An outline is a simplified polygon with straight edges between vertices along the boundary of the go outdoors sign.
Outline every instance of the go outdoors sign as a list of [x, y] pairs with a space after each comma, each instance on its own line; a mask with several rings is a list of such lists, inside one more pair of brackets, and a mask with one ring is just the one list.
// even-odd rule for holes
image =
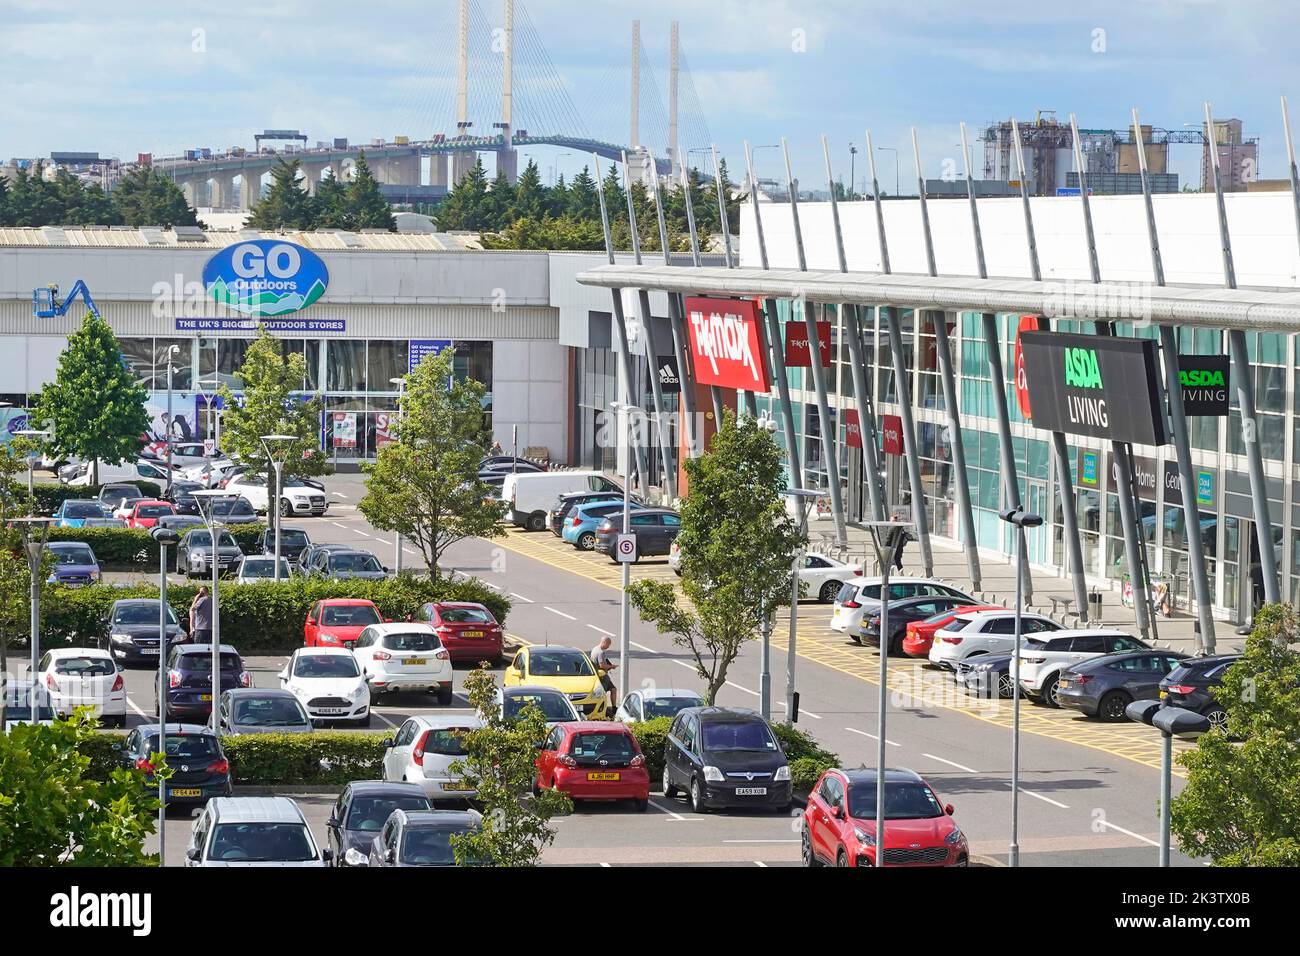
[[1166, 443], [1165, 416], [1158, 384], [1155, 342], [1143, 339], [1100, 338], [1095, 336], [1026, 331], [1020, 337], [1034, 424], [1044, 429], [1123, 442], [1157, 445]]
[[282, 240], [252, 240], [231, 245], [213, 255], [204, 266], [203, 275], [204, 288], [215, 301], [232, 310], [249, 316], [280, 316], [305, 309], [319, 299], [329, 285], [328, 271], [322, 259], [309, 249]]

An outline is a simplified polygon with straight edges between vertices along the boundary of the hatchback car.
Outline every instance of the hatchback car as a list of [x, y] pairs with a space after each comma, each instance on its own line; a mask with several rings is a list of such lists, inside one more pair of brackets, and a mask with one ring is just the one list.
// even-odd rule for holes
[[589, 656], [578, 648], [548, 645], [521, 648], [505, 671], [503, 683], [506, 687], [529, 685], [550, 687], [564, 694], [585, 717], [602, 720], [608, 711], [608, 698]]
[[485, 660], [498, 667], [502, 662], [504, 651], [504, 631], [486, 605], [469, 602], [430, 602], [421, 606], [415, 616], [415, 620], [429, 623], [437, 633], [452, 662], [475, 663]]
[[[598, 529], [607, 518], [616, 521], [621, 533], [621, 527], [623, 503], [619, 501], [599, 500], [576, 506], [569, 511], [562, 521], [560, 537], [580, 551], [593, 551], [596, 547]], [[640, 506], [630, 506], [630, 514], [635, 514], [641, 510]]]
[[467, 753], [463, 741], [464, 734], [482, 727], [482, 722], [474, 716], [413, 716], [404, 722], [393, 737], [385, 739], [382, 776], [385, 781], [404, 781], [419, 786], [422, 793], [433, 800], [471, 799], [475, 796], [475, 789], [461, 774], [450, 769], [453, 764], [464, 759]]
[[[831, 630], [852, 636], [859, 633], [864, 613], [879, 606], [881, 583], [880, 577], [856, 577], [844, 583], [835, 598], [831, 621]], [[974, 601], [969, 595], [949, 585], [930, 579], [905, 577], [890, 579], [890, 601], [901, 600], [918, 596], [959, 597]]]
[[367, 866], [372, 842], [395, 810], [417, 811], [431, 809], [430, 801], [419, 788], [412, 784], [380, 781], [355, 781], [346, 785], [335, 804], [326, 823], [327, 843], [332, 855], [332, 864], [336, 867], [354, 867]]
[[651, 720], [662, 717], [674, 717], [684, 708], [703, 706], [704, 702], [700, 694], [693, 690], [661, 686], [656, 685], [648, 688], [631, 690], [623, 700], [614, 716], [614, 720], [624, 722]]
[[[211, 576], [213, 559], [212, 536], [206, 527], [196, 527], [185, 532], [176, 548], [176, 571], [189, 577], [202, 576]], [[229, 531], [221, 530], [217, 539], [216, 559], [220, 573], [233, 571], [243, 559], [243, 553], [235, 539]]]
[[65, 499], [52, 514], [55, 527], [82, 527], [87, 518], [100, 518], [107, 517], [109, 513], [100, 502], [94, 500], [80, 499]]
[[630, 729], [622, 723], [578, 721], [555, 724], [548, 733], [536, 761], [537, 775], [534, 790], [553, 788], [564, 792], [573, 800], [630, 800], [638, 812], [646, 811], [649, 795], [649, 776], [639, 744]]
[[[241, 560], [234, 583], [244, 584], [275, 583], [276, 564], [274, 556], [258, 555], [248, 555]], [[279, 578], [282, 583], [295, 577], [291, 563], [283, 555], [280, 559]]]
[[1019, 678], [1022, 693], [1032, 700], [1054, 707], [1058, 706], [1056, 699], [1057, 680], [1061, 672], [1081, 662], [1110, 654], [1150, 649], [1144, 642], [1120, 631], [1091, 629], [1057, 631], [1049, 635], [1041, 635], [1041, 643], [1020, 650]]
[[227, 525], [250, 524], [258, 523], [259, 518], [251, 503], [244, 497], [219, 497], [210, 499], [211, 515]]
[[[168, 804], [201, 803], [212, 798], [232, 795], [232, 784], [230, 766], [219, 739], [206, 726], [170, 722], [166, 727], [166, 762], [173, 775], [167, 781], [165, 797]], [[151, 723], [135, 727], [128, 734], [119, 751], [122, 765], [128, 768], [134, 767], [144, 772], [146, 787], [156, 792], [159, 786], [153, 776], [155, 769], [152, 758], [160, 749], [159, 723]]]
[[[835, 769], [824, 772], [811, 792], [803, 816], [801, 831], [801, 856], [804, 866], [832, 865], [842, 867], [875, 866], [878, 849], [876, 837], [877, 771]], [[883, 857], [884, 866], [936, 867], [969, 865], [969, 848], [965, 836], [952, 818], [953, 806], [943, 804], [928, 783], [912, 770], [885, 770]]]
[[748, 709], [719, 707], [695, 707], [682, 710], [674, 719], [665, 743], [663, 781], [663, 793], [673, 799], [682, 790], [686, 791], [693, 811], [700, 813], [714, 807], [738, 807], [757, 806], [784, 812], [791, 802], [791, 778], [786, 756], [769, 724], [759, 713]]
[[[889, 655], [898, 656], [903, 653], [903, 642], [907, 624], [927, 619], [940, 613], [971, 606], [974, 602], [971, 598], [952, 596], [920, 596], [889, 603], [888, 614], [889, 635], [886, 642]], [[882, 605], [878, 604], [872, 608], [864, 610], [860, 632], [853, 637], [857, 643], [877, 647], [881, 646], [880, 623]]]
[[904, 654], [910, 657], [927, 658], [936, 632], [951, 623], [958, 613], [969, 613], [990, 610], [1007, 610], [999, 605], [975, 604], [960, 606], [934, 615], [922, 621], [909, 622], [906, 626], [902, 646]]
[[101, 571], [94, 553], [89, 545], [81, 542], [67, 541], [58, 541], [47, 544], [47, 550], [54, 559], [54, 567], [46, 583], [62, 585], [66, 587], [83, 587], [98, 582], [101, 578]]
[[333, 598], [318, 601], [310, 608], [304, 626], [304, 644], [308, 647], [322, 646], [347, 647], [354, 645], [361, 632], [367, 627], [385, 621], [374, 602], [363, 599]]
[[372, 843], [369, 863], [370, 867], [457, 866], [454, 838], [475, 831], [481, 824], [481, 815], [472, 810], [458, 811], [443, 810], [431, 811], [409, 811], [395, 810]]
[[[637, 538], [637, 559], [659, 555], [668, 555], [673, 542], [681, 530], [681, 519], [679, 514], [668, 509], [652, 508], [643, 508], [630, 515], [628, 532]], [[595, 550], [608, 556], [615, 561], [614, 548], [618, 535], [622, 533], [621, 514], [606, 516], [597, 527]]]
[[146, 497], [137, 485], [128, 483], [108, 483], [101, 487], [97, 497], [98, 501], [105, 507], [106, 511], [111, 512], [119, 507], [124, 500], [131, 499], [141, 499]]
[[270, 688], [242, 687], [224, 691], [219, 698], [217, 730], [223, 736], [234, 736], [270, 733], [311, 733], [314, 727], [300, 701], [289, 691]]
[[320, 552], [307, 568], [307, 573], [315, 577], [336, 580], [358, 579], [367, 580], [385, 580], [388, 576], [388, 569], [382, 565], [377, 557], [368, 551], [355, 549], [339, 551]]
[[426, 623], [409, 622], [374, 624], [362, 630], [352, 648], [352, 652], [367, 684], [372, 702], [377, 702], [384, 694], [407, 691], [433, 693], [441, 706], [451, 705], [453, 698], [453, 673], [449, 655], [432, 626]]
[[1156, 699], [1162, 679], [1189, 656], [1181, 652], [1162, 650], [1144, 650], [1100, 657], [1074, 666], [1062, 672], [1058, 681], [1057, 700], [1060, 706], [1077, 710], [1088, 716], [1111, 722], [1125, 720], [1127, 704], [1140, 699]]
[[114, 601], [104, 618], [103, 625], [108, 635], [109, 645], [114, 657], [124, 664], [140, 663], [152, 664], [165, 655], [166, 649], [187, 639], [187, 635], [171, 605], [166, 606], [167, 623], [164, 649], [159, 599], [133, 598]]
[[[1011, 653], [1015, 645], [1015, 614], [1011, 611], [965, 612], [957, 614], [951, 623], [936, 632], [928, 657], [930, 663], [954, 671], [957, 663], [982, 654]], [[1023, 642], [1037, 646], [1044, 633], [1061, 630], [1061, 625], [1046, 615], [1031, 613], [1021, 613], [1021, 637]]]
[[[557, 536], [562, 536], [564, 523], [576, 507], [599, 502], [612, 502], [617, 500], [621, 507], [622, 492], [600, 491], [581, 491], [559, 495], [548, 516], [548, 528]], [[635, 495], [629, 495], [629, 501], [634, 505], [641, 505], [641, 499]]]
[[135, 502], [130, 513], [125, 516], [129, 528], [149, 529], [155, 526], [158, 519], [163, 516], [176, 514], [174, 505], [168, 501], [152, 499], [142, 499]]
[[350, 722], [358, 726], [369, 726], [371, 700], [368, 686], [357, 661], [350, 652], [341, 647], [297, 648], [278, 676], [281, 688], [290, 691], [302, 702], [311, 720], [319, 722]]
[[38, 664], [37, 677], [47, 690], [52, 708], [61, 717], [69, 717], [77, 707], [87, 708], [105, 724], [125, 727], [127, 708], [124, 678], [116, 662], [108, 651], [95, 648], [73, 648], [47, 650]]
[[1227, 670], [1242, 657], [1239, 653], [1185, 659], [1161, 680], [1159, 687], [1159, 698], [1163, 705], [1187, 709], [1202, 714], [1215, 726], [1226, 725], [1227, 713], [1211, 692], [1221, 685]]
[[333, 855], [328, 848], [319, 848], [303, 813], [293, 799], [278, 797], [218, 797], [209, 801], [195, 823], [186, 853], [187, 866], [196, 867], [264, 866], [321, 867], [328, 866]]
[[[214, 698], [212, 674], [212, 644], [187, 644], [172, 646], [168, 659], [166, 701], [166, 720], [187, 718], [196, 722], [206, 721], [210, 717]], [[222, 643], [219, 648], [219, 686], [217, 693], [238, 687], [252, 687], [252, 678], [245, 668], [241, 657], [234, 647]], [[155, 714], [162, 718], [155, 687]]]
[[[296, 528], [280, 527], [280, 556], [296, 565], [301, 555], [311, 544], [310, 538], [306, 531]], [[264, 532], [261, 541], [261, 553], [267, 555], [275, 555], [275, 530], [271, 528]]]
[[548, 725], [582, 719], [567, 696], [554, 688], [537, 686], [514, 686], [498, 689], [497, 693], [499, 710], [503, 719], [510, 721], [516, 720], [529, 705], [538, 707]]

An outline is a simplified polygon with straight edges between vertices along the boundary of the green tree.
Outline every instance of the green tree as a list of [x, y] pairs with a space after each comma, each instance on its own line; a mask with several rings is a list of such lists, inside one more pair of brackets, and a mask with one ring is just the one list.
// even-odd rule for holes
[[299, 184], [300, 160], [285, 161], [282, 157], [272, 171], [272, 181], [267, 195], [254, 205], [246, 224], [249, 228], [271, 231], [285, 229], [308, 230], [315, 227], [315, 204], [304, 187]]
[[512, 219], [515, 200], [515, 189], [502, 169], [497, 172], [485, 199], [485, 212], [486, 224], [484, 228], [496, 230], [508, 226]]
[[602, 228], [599, 220], [576, 220], [569, 217], [552, 218], [548, 216], [543, 219], [524, 218], [518, 219], [498, 233], [482, 233], [481, 239], [485, 249], [536, 249], [573, 251], [601, 250], [605, 248]]
[[706, 684], [705, 699], [711, 703], [727, 678], [727, 671], [746, 641], [753, 639], [765, 616], [789, 597], [791, 555], [806, 539], [786, 513], [783, 497], [785, 486], [780, 452], [771, 435], [748, 420], [738, 423], [734, 414], [728, 411], [706, 454], [685, 463], [690, 488], [681, 508], [681, 585], [687, 604], [680, 603], [675, 588], [667, 582], [648, 579], [631, 584], [627, 593], [643, 620], [652, 623], [690, 653], [698, 675]]
[[1178, 756], [1178, 762], [1188, 770], [1187, 786], [1171, 803], [1172, 831], [1183, 851], [1195, 857], [1208, 856], [1218, 866], [1300, 866], [1300, 654], [1291, 646], [1300, 640], [1300, 616], [1291, 604], [1273, 604], [1259, 610], [1242, 658], [1228, 669], [1213, 696], [1227, 714], [1226, 724], [1199, 737], [1196, 748]]
[[147, 393], [126, 366], [118, 343], [107, 321], [88, 312], [80, 329], [71, 335], [61, 356], [55, 381], [44, 386], [33, 419], [53, 427], [53, 437], [48, 444], [57, 454], [78, 457], [92, 462], [91, 484], [98, 484], [98, 462], [116, 463], [135, 458], [143, 443], [150, 421], [145, 405]]
[[[466, 678], [465, 691], [484, 726], [465, 734], [462, 741], [467, 756], [451, 765], [474, 788], [484, 816], [479, 830], [453, 839], [453, 849], [458, 865], [475, 863], [507, 867], [536, 866], [544, 849], [554, 840], [555, 830], [547, 824], [553, 816], [568, 813], [573, 806], [568, 796], [557, 789], [535, 790], [537, 748], [548, 734], [544, 716], [534, 704], [527, 705], [520, 716], [505, 720], [497, 704], [495, 679], [487, 668], [477, 668]], [[534, 798], [525, 800], [531, 790]]]
[[571, 218], [579, 220], [593, 220], [599, 222], [599, 201], [596, 183], [585, 165], [581, 172], [575, 176], [571, 185], [567, 191], [567, 199], [565, 211]]
[[476, 158], [475, 164], [460, 181], [455, 184], [439, 210], [438, 219], [439, 227], [443, 230], [478, 230], [492, 227], [486, 216], [487, 177], [480, 158]]
[[545, 216], [547, 209], [546, 189], [541, 182], [539, 169], [535, 161], [530, 158], [524, 170], [519, 176], [514, 189], [514, 200], [509, 222], [524, 218], [541, 219]]
[[63, 209], [61, 199], [54, 185], [45, 181], [37, 168], [34, 172], [20, 169], [13, 182], [7, 202], [7, 217], [11, 225], [19, 227], [35, 227], [61, 223], [63, 216]]
[[564, 175], [560, 173], [555, 185], [546, 190], [546, 208], [548, 215], [556, 217], [567, 215], [570, 199], [570, 189], [566, 182]]
[[396, 231], [396, 223], [390, 204], [384, 198], [362, 151], [354, 167], [354, 176], [346, 191], [347, 219], [352, 229], [384, 229], [390, 231]]
[[453, 380], [454, 349], [447, 348], [437, 355], [427, 355], [407, 377], [400, 417], [389, 429], [393, 439], [378, 449], [376, 462], [368, 467], [367, 492], [357, 506], [363, 515], [377, 529], [399, 533], [419, 549], [434, 581], [440, 576], [439, 560], [449, 546], [467, 537], [489, 538], [500, 535], [504, 506], [493, 499], [491, 488], [478, 479], [478, 466], [484, 454], [485, 437], [482, 401], [486, 393], [485, 385], [471, 379]]
[[[618, 165], [611, 165], [602, 182], [602, 189], [604, 193], [605, 203], [611, 224], [618, 223], [627, 224], [628, 220], [627, 207], [627, 195], [622, 185]], [[599, 207], [596, 214], [599, 215]]]
[[319, 229], [339, 229], [350, 230], [355, 228], [347, 203], [348, 187], [341, 181], [331, 176], [322, 178], [317, 186], [315, 198], [315, 227]]
[[121, 223], [130, 226], [155, 226], [198, 225], [196, 212], [185, 200], [184, 194], [177, 184], [163, 172], [151, 166], [143, 166], [127, 173], [113, 189], [112, 200], [118, 211]]
[[[157, 865], [157, 857], [144, 853], [143, 842], [154, 829], [158, 804], [153, 790], [145, 788], [141, 770], [117, 768], [103, 782], [86, 773], [92, 760], [80, 751], [95, 733], [94, 721], [76, 718], [47, 725], [21, 724], [0, 736], [0, 867], [117, 867]], [[161, 763], [161, 754], [152, 758]]]

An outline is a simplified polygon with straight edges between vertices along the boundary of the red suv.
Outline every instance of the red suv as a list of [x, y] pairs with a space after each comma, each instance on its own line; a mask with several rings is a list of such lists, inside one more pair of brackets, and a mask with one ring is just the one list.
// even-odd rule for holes
[[538, 773], [534, 789], [557, 788], [576, 800], [632, 800], [638, 813], [646, 810], [649, 796], [649, 776], [639, 744], [630, 729], [622, 723], [581, 721], [557, 723], [547, 736], [536, 762]]
[[305, 646], [351, 647], [365, 627], [385, 622], [377, 607], [372, 601], [361, 599], [334, 598], [317, 601], [310, 609], [304, 627]]
[[496, 666], [503, 662], [503, 630], [489, 609], [482, 604], [469, 602], [434, 602], [421, 605], [415, 616], [416, 621], [427, 622], [435, 629], [452, 662], [466, 662], [474, 664], [486, 659]]
[[[834, 769], [824, 772], [808, 797], [801, 830], [802, 858], [804, 866], [875, 866], [877, 848], [875, 837], [877, 771]], [[969, 852], [966, 838], [953, 819], [953, 806], [942, 804], [928, 782], [911, 770], [887, 770], [885, 774], [885, 815], [884, 862], [886, 866], [968, 866]]]

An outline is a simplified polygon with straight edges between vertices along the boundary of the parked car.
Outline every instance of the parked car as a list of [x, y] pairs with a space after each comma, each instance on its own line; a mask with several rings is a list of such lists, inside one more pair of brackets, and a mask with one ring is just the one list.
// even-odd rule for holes
[[30, 680], [9, 677], [4, 686], [5, 702], [4, 726], [0, 728], [0, 733], [6, 733], [17, 725], [34, 723], [44, 725], [52, 724], [56, 717], [48, 692], [39, 681], [34, 683]]
[[630, 690], [621, 703], [613, 719], [625, 723], [654, 719], [662, 717], [674, 717], [684, 708], [703, 706], [704, 702], [701, 696], [694, 690], [653, 685], [643, 689]]
[[1012, 655], [1008, 653], [995, 653], [978, 655], [956, 663], [954, 670], [954, 680], [974, 696], [985, 698], [998, 698], [1009, 699], [1014, 696], [1014, 685], [1011, 674]]
[[[123, 664], [139, 663], [152, 664], [165, 654], [163, 647], [164, 636], [160, 618], [161, 611], [159, 599], [132, 598], [115, 600], [110, 606], [103, 620], [104, 631], [108, 636], [110, 648], [114, 657]], [[187, 640], [187, 633], [169, 604], [165, 609], [167, 619], [165, 639], [166, 648]]]
[[[190, 577], [211, 575], [213, 558], [212, 537], [206, 527], [196, 527], [185, 532], [176, 546], [176, 572]], [[216, 560], [220, 573], [227, 573], [235, 569], [243, 559], [243, 552], [229, 531], [221, 529], [217, 539]]]
[[356, 659], [345, 649], [333, 647], [297, 648], [278, 676], [280, 686], [294, 694], [303, 704], [312, 720], [320, 723], [342, 721], [350, 722], [357, 726], [369, 726], [371, 702], [369, 688]]
[[[230, 765], [218, 737], [206, 726], [182, 723], [168, 723], [166, 727], [166, 760], [172, 775], [166, 783], [166, 804], [202, 803], [214, 797], [232, 796], [232, 782]], [[160, 751], [159, 723], [138, 725], [128, 733], [119, 752], [122, 767], [139, 769], [145, 773], [145, 787], [155, 792], [158, 788], [152, 756]]]
[[206, 487], [200, 482], [173, 479], [170, 491], [165, 492], [164, 499], [170, 501], [173, 505], [177, 514], [198, 516], [198, 498], [192, 493], [197, 490], [201, 490]]
[[[957, 662], [982, 654], [1012, 652], [1015, 646], [1015, 614], [1011, 611], [966, 612], [957, 614], [951, 623], [937, 631], [928, 656], [931, 663], [952, 670]], [[1061, 625], [1048, 616], [1035, 613], [1022, 613], [1021, 618], [1021, 636], [1028, 645], [1036, 646], [1043, 632], [1061, 630]]]
[[182, 535], [187, 529], [198, 527], [204, 527], [204, 523], [201, 518], [191, 514], [177, 514], [175, 515], [164, 515], [159, 517], [156, 522], [155, 527], [168, 528]]
[[318, 601], [310, 608], [304, 626], [304, 646], [309, 647], [325, 646], [352, 647], [364, 628], [385, 621], [374, 602], [365, 599], [331, 598]]
[[[161, 485], [166, 483], [167, 473], [165, 464], [152, 462], [142, 458], [133, 463], [113, 464], [99, 461], [97, 471], [92, 471], [89, 463], [82, 463], [66, 482], [69, 487], [89, 487], [97, 483], [149, 481]], [[64, 473], [60, 473], [61, 481]]]
[[[896, 602], [891, 599], [889, 606], [887, 653], [896, 656], [903, 654], [902, 646], [906, 627], [908, 623], [924, 620], [942, 612], [972, 606], [975, 602], [972, 598], [953, 596], [936, 596], [928, 595], [903, 599]], [[882, 643], [880, 631], [882, 605], [878, 604], [869, 609], [864, 609], [861, 627], [857, 635], [853, 635], [856, 643], [879, 647]]]
[[1057, 708], [1056, 692], [1058, 677], [1062, 671], [1080, 662], [1109, 654], [1150, 649], [1148, 644], [1121, 631], [1094, 629], [1062, 630], [1044, 636], [1041, 644], [1020, 650], [1019, 676], [1022, 693], [1032, 700]]
[[1104, 656], [1077, 664], [1061, 673], [1057, 688], [1057, 704], [1106, 721], [1121, 721], [1126, 719], [1125, 709], [1130, 702], [1141, 699], [1156, 699], [1162, 680], [1188, 656], [1181, 652], [1162, 650], [1144, 650]]
[[508, 455], [493, 455], [483, 458], [480, 462], [478, 468], [479, 472], [492, 471], [507, 473], [533, 473], [546, 471], [545, 467], [525, 458]]
[[326, 553], [338, 551], [350, 551], [355, 550], [355, 545], [336, 543], [326, 543], [324, 544], [310, 544], [300, 552], [297, 563], [300, 575], [308, 576], [313, 563], [317, 563], [321, 560], [319, 556], [322, 552]]
[[101, 487], [97, 497], [101, 504], [109, 514], [118, 508], [124, 499], [141, 499], [146, 497], [137, 485], [126, 483], [105, 483]]
[[[303, 552], [312, 544], [307, 532], [300, 529], [281, 526], [280, 531], [280, 555], [296, 565]], [[275, 550], [275, 532], [273, 528], [268, 528], [261, 540], [261, 553], [274, 556]]]
[[367, 580], [385, 580], [389, 574], [388, 569], [370, 552], [359, 549], [318, 551], [305, 572], [310, 576], [334, 580], [358, 579]]
[[187, 867], [271, 865], [294, 867], [323, 867], [329, 865], [332, 855], [328, 848], [319, 848], [304, 815], [296, 803], [288, 797], [218, 797], [209, 801], [195, 823], [186, 853]]
[[1224, 654], [1197, 658], [1187, 658], [1165, 676], [1159, 684], [1159, 698], [1164, 706], [1179, 707], [1199, 713], [1206, 717], [1214, 727], [1226, 725], [1227, 713], [1211, 692], [1220, 686], [1227, 670], [1243, 656], [1239, 654]]
[[[220, 459], [226, 457], [220, 449], [214, 449], [211, 454], [206, 453], [205, 443], [201, 442], [175, 442], [171, 444], [170, 458], [174, 468], [186, 469], [202, 465], [212, 460]], [[165, 460], [167, 455], [165, 442], [160, 456]]]
[[259, 518], [251, 503], [243, 497], [215, 497], [210, 499], [211, 516], [227, 525], [250, 524], [258, 523]]
[[574, 647], [547, 645], [521, 648], [505, 671], [502, 683], [506, 688], [525, 685], [550, 687], [564, 694], [579, 712], [589, 719], [604, 719], [608, 710], [608, 697], [600, 682], [595, 668], [586, 652]]
[[[619, 501], [597, 501], [573, 507], [563, 521], [560, 534], [563, 541], [572, 545], [578, 550], [587, 551], [595, 550], [597, 542], [597, 530], [606, 519], [617, 521], [617, 527], [621, 530], [623, 503]], [[635, 514], [642, 510], [640, 506], [630, 506], [630, 514]]]
[[86, 518], [83, 522], [83, 527], [112, 527], [125, 528], [126, 524], [125, 520], [111, 517], [101, 518]]
[[630, 729], [622, 723], [581, 721], [560, 723], [550, 729], [537, 758], [537, 777], [533, 789], [553, 788], [564, 792], [573, 800], [631, 800], [637, 812], [644, 812], [648, 805], [650, 779], [639, 744]]
[[227, 457], [218, 457], [182, 469], [181, 475], [184, 479], [196, 482], [206, 489], [215, 488], [226, 474], [239, 466], [236, 461]]
[[[327, 497], [318, 488], [308, 485], [298, 478], [285, 478], [280, 489], [279, 515], [286, 518], [297, 515], [324, 516], [329, 506]], [[272, 475], [269, 485], [267, 476], [249, 471], [235, 477], [226, 483], [224, 490], [246, 498], [257, 512], [266, 513], [274, 479]]]
[[[877, 771], [865, 769], [835, 769], [824, 772], [811, 792], [803, 814], [801, 833], [802, 861], [805, 866], [874, 867], [880, 847], [876, 838]], [[953, 806], [943, 804], [928, 783], [912, 770], [887, 769], [885, 775], [883, 850], [885, 866], [968, 866], [970, 852], [966, 838], [953, 819]]]
[[398, 729], [394, 736], [383, 741], [385, 748], [382, 776], [385, 781], [404, 781], [418, 786], [423, 794], [432, 800], [472, 799], [476, 792], [461, 774], [453, 771], [450, 766], [467, 756], [463, 740], [464, 733], [481, 728], [482, 722], [476, 717], [465, 715], [419, 716], [408, 718]]
[[[681, 530], [681, 516], [669, 509], [643, 508], [631, 513], [629, 520], [629, 533], [635, 535], [637, 542], [637, 558], [668, 554], [672, 543]], [[614, 548], [622, 527], [621, 515], [605, 517], [597, 528], [595, 550], [615, 560]]]
[[422, 692], [436, 695], [437, 702], [445, 707], [453, 701], [453, 671], [448, 651], [443, 647], [438, 634], [430, 624], [418, 622], [372, 624], [361, 631], [352, 648], [352, 652], [369, 687], [371, 700], [377, 703], [384, 694], [407, 691]]
[[528, 705], [536, 706], [540, 710], [548, 725], [582, 719], [570, 701], [567, 695], [553, 688], [534, 685], [521, 685], [499, 688], [497, 692], [499, 709], [503, 719], [508, 720], [516, 719]]
[[125, 686], [123, 676], [111, 654], [99, 648], [68, 647], [45, 651], [37, 666], [37, 679], [45, 686], [52, 707], [60, 717], [69, 717], [77, 707], [87, 708], [106, 725], [125, 726], [127, 710]]
[[89, 545], [81, 542], [59, 541], [48, 543], [46, 547], [55, 563], [46, 583], [62, 585], [66, 587], [82, 587], [101, 581], [101, 572], [95, 554]]
[[508, 506], [507, 516], [512, 523], [531, 531], [541, 531], [547, 527], [548, 511], [561, 494], [589, 491], [614, 492], [621, 495], [623, 490], [620, 485], [596, 471], [507, 473], [502, 484], [501, 498]]
[[[570, 516], [575, 508], [596, 503], [617, 501], [621, 507], [622, 492], [598, 491], [583, 491], [559, 494], [548, 515], [548, 527], [557, 537], [561, 536], [565, 519]], [[636, 495], [629, 495], [630, 504], [637, 505], [642, 504], [642, 499]]]
[[271, 688], [239, 687], [223, 691], [218, 703], [218, 733], [224, 736], [234, 736], [270, 733], [308, 733], [315, 728], [298, 698], [289, 691]]
[[456, 811], [409, 811], [395, 810], [372, 843], [369, 861], [370, 867], [457, 866], [453, 842], [453, 837], [472, 832], [481, 825], [481, 815], [474, 810]]
[[470, 602], [431, 602], [423, 605], [416, 611], [415, 620], [430, 623], [437, 634], [452, 663], [463, 662], [474, 664], [486, 660], [496, 667], [503, 663], [504, 647], [504, 631], [486, 605]]
[[127, 526], [131, 528], [149, 529], [155, 526], [158, 518], [167, 515], [172, 515], [176, 513], [173, 505], [168, 501], [153, 499], [141, 499], [134, 502], [131, 512], [126, 516]]
[[76, 527], [83, 527], [86, 518], [103, 518], [109, 515], [100, 502], [89, 499], [64, 499], [52, 514], [54, 526], [63, 528]]
[[671, 799], [684, 789], [694, 812], [701, 813], [715, 807], [762, 806], [784, 814], [791, 802], [790, 772], [785, 754], [767, 721], [757, 712], [742, 708], [714, 707], [693, 707], [681, 710], [673, 720], [665, 745], [662, 787], [665, 797]]
[[[212, 644], [185, 643], [173, 646], [169, 652], [167, 667], [166, 714], [161, 713], [156, 687], [154, 713], [160, 720], [189, 719], [195, 722], [207, 722], [213, 705]], [[231, 645], [219, 645], [217, 695], [226, 690], [238, 687], [252, 687], [252, 680], [238, 652]]]
[[906, 626], [902, 647], [904, 654], [910, 657], [927, 658], [936, 632], [943, 627], [951, 623], [958, 613], [966, 613], [990, 610], [1007, 610], [1000, 605], [978, 604], [958, 606], [931, 616], [921, 621], [909, 622]]
[[[247, 555], [241, 560], [236, 576], [236, 583], [243, 584], [275, 582], [276, 563], [274, 556], [260, 555]], [[280, 581], [287, 581], [294, 576], [293, 566], [283, 555], [280, 559]]]
[[428, 798], [416, 785], [397, 782], [371, 781], [353, 781], [345, 786], [326, 821], [327, 844], [332, 854], [332, 865], [336, 867], [358, 867], [368, 865], [370, 851], [373, 841], [395, 810], [428, 810], [431, 806]]
[[[845, 582], [836, 596], [830, 625], [832, 630], [847, 635], [859, 634], [864, 612], [879, 606], [881, 578], [859, 576]], [[904, 577], [890, 579], [890, 602], [921, 596], [965, 598], [974, 602], [970, 595], [942, 582], [925, 578]]]
[[806, 595], [814, 596], [822, 603], [832, 603], [846, 582], [860, 576], [863, 570], [860, 563], [849, 563], [818, 553], [810, 552], [805, 554], [799, 569], [799, 581]]

